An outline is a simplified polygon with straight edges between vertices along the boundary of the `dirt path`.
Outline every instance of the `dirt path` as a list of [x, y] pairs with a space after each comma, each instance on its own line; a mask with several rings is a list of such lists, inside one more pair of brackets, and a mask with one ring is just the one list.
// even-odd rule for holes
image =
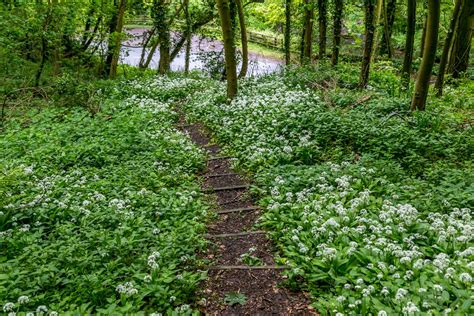
[[[313, 309], [309, 306], [309, 302], [303, 293], [294, 293], [278, 285], [284, 280], [279, 272], [283, 267], [276, 267], [272, 254], [273, 246], [263, 231], [254, 230], [254, 226], [260, 213], [248, 191], [249, 180], [233, 171], [228, 157], [222, 157], [219, 146], [215, 144], [211, 144], [209, 134], [201, 124], [187, 124], [182, 116], [180, 123], [181, 129], [186, 132], [195, 143], [201, 147], [206, 149], [209, 154], [206, 171], [201, 175], [203, 179], [203, 191], [215, 198], [217, 207], [218, 219], [208, 227], [208, 239], [212, 242], [212, 246], [204, 256], [214, 262], [209, 268], [208, 278], [202, 289], [202, 312], [208, 315], [311, 315], [315, 314]], [[225, 304], [226, 297], [235, 296], [236, 293], [244, 294], [245, 304]], [[248, 254], [258, 261], [258, 265], [248, 265], [249, 262], [242, 259], [242, 254]]]

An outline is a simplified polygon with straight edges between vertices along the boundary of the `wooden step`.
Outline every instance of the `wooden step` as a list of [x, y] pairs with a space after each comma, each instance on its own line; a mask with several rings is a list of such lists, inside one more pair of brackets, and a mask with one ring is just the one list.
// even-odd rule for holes
[[237, 190], [246, 189], [250, 186], [247, 184], [242, 184], [244, 185], [240, 185], [221, 187], [204, 189], [203, 192], [206, 193], [212, 193], [222, 191]]
[[221, 210], [217, 211], [217, 214], [225, 214], [237, 212], [246, 212], [258, 210], [260, 209], [260, 207], [254, 206], [250, 207], [236, 208], [235, 209]]
[[211, 235], [209, 234], [204, 237], [211, 239], [209, 238], [220, 238], [237, 237], [253, 235], [261, 234], [265, 234], [267, 232], [265, 231], [250, 231], [246, 232], [233, 233], [221, 234]]
[[208, 266], [207, 269], [212, 270], [270, 270], [268, 269], [279, 270], [288, 269], [291, 267], [289, 266], [285, 266], [267, 265], [257, 266], [237, 265], [218, 265], [214, 266]]
[[210, 161], [221, 160], [234, 158], [231, 156], [217, 156], [213, 157], [208, 158], [207, 162], [208, 161]]
[[227, 176], [237, 176], [240, 174], [236, 173], [220, 173], [222, 174], [217, 174], [205, 175], [202, 177], [207, 178], [224, 177]]

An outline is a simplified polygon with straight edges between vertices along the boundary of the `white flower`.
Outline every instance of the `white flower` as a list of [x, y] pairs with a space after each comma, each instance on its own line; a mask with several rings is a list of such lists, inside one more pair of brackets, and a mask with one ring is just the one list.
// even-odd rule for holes
[[152, 279], [151, 275], [145, 275], [144, 280], [144, 282], [148, 282], [147, 283], [152, 281]]
[[440, 292], [443, 291], [443, 287], [440, 285], [434, 285], [433, 287], [435, 290]]
[[397, 291], [396, 296], [395, 294], [395, 299], [398, 300], [399, 300], [403, 299], [408, 292], [408, 291], [402, 288], [399, 288]]
[[37, 307], [36, 312], [39, 313], [46, 313], [48, 312], [48, 308], [44, 305], [41, 305]]
[[420, 311], [418, 307], [412, 302], [408, 302], [406, 306], [404, 306], [402, 311], [403, 311], [404, 314], [410, 314], [415, 313]]
[[387, 316], [388, 315], [387, 312], [383, 311], [382, 309], [381, 311], [379, 311], [377, 315], [380, 316]]
[[49, 316], [58, 316], [58, 312], [54, 311], [51, 311], [49, 314]]
[[11, 302], [7, 302], [9, 303], [4, 304], [3, 309], [4, 312], [9, 312], [13, 311], [14, 307], [15, 309], [15, 304]]
[[19, 304], [25, 304], [29, 302], [29, 297], [24, 295], [22, 296], [20, 296], [17, 301], [18, 301]]
[[470, 274], [468, 273], [461, 273], [459, 276], [460, 281], [466, 283], [468, 283], [472, 282], [472, 278]]
[[138, 293], [138, 290], [133, 286], [132, 282], [124, 282], [126, 283], [120, 284], [116, 287], [116, 291], [121, 294], [124, 294], [129, 296], [134, 295]]

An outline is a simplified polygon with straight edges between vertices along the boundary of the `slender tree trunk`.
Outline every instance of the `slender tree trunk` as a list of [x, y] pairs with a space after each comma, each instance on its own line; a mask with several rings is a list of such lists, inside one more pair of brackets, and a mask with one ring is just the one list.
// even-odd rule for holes
[[[392, 58], [392, 50], [391, 39], [393, 26], [395, 18], [397, 0], [384, 0], [384, 31], [382, 40], [380, 46], [380, 54], [382, 55], [387, 54], [388, 58]], [[385, 2], [387, 2], [386, 4], [385, 6]]]
[[305, 5], [304, 28], [304, 42], [303, 59], [303, 63], [311, 62], [312, 50], [312, 42], [313, 26], [313, 22], [314, 10], [312, 0], [305, 0]]
[[404, 59], [402, 71], [402, 82], [403, 86], [408, 87], [410, 80], [411, 71], [412, 67], [412, 63], [414, 48], [414, 42], [416, 22], [416, 0], [407, 0], [407, 28], [406, 33]]
[[84, 51], [84, 52], [89, 48], [93, 41], [96, 35], [102, 21], [103, 17], [101, 16], [99, 16], [96, 21], [96, 23], [92, 32], [92, 33], [88, 39], [84, 44], [82, 47], [82, 51]]
[[229, 0], [217, 0], [217, 5], [220, 17], [224, 48], [225, 58], [227, 86], [227, 98], [232, 99], [236, 96], [238, 88], [237, 77], [236, 64], [234, 34], [232, 26], [231, 16], [230, 9], [230, 4]]
[[365, 88], [367, 85], [369, 77], [370, 66], [374, 40], [375, 26], [374, 27], [375, 4], [375, 0], [364, 0], [365, 6], [365, 37], [364, 52], [363, 57], [360, 77], [359, 84], [359, 88]]
[[123, 29], [125, 9], [126, 9], [126, 0], [120, 0], [119, 8], [118, 13], [117, 19], [116, 34], [115, 43], [114, 43], [112, 59], [110, 66], [109, 78], [111, 79], [115, 78], [117, 71], [118, 63], [120, 55], [121, 43], [122, 38], [121, 35]]
[[51, 2], [48, 6], [47, 12], [43, 22], [43, 24], [41, 36], [41, 57], [40, 64], [35, 77], [35, 87], [39, 87], [41, 77], [43, 72], [46, 61], [48, 48], [48, 41], [47, 43], [46, 33], [48, 30], [51, 22], [53, 10]]
[[300, 64], [303, 64], [304, 55], [305, 45], [305, 30], [304, 26], [301, 33], [300, 46]]
[[160, 74], [164, 74], [168, 72], [170, 68], [171, 59], [170, 56], [171, 38], [169, 26], [168, 11], [169, 4], [166, 3], [166, 0], [153, 0], [152, 15], [154, 25], [157, 31], [159, 44], [160, 58], [158, 67], [158, 71]]
[[435, 88], [437, 91], [437, 96], [442, 96], [443, 88], [444, 77], [448, 60], [450, 50], [454, 33], [459, 16], [462, 0], [456, 0], [455, 6], [453, 12], [448, 31], [443, 48], [442, 56], [441, 56], [439, 69], [437, 78], [435, 84]]
[[189, 0], [185, 0], [184, 3], [184, 9], [186, 24], [186, 38], [185, 59], [185, 64], [184, 71], [186, 75], [189, 73], [190, 59], [191, 48], [192, 40], [192, 25], [191, 18], [189, 12]]
[[340, 47], [341, 43], [342, 20], [343, 10], [343, 0], [334, 0], [335, 12], [334, 10], [333, 21], [333, 40], [332, 55], [331, 62], [332, 60], [332, 65], [338, 65]]
[[318, 11], [319, 17], [318, 15], [319, 29], [319, 59], [321, 60], [325, 59], [326, 55], [326, 44], [327, 22], [327, 1], [325, 0], [318, 0]]
[[382, 15], [383, 7], [383, 0], [376, 0], [375, 12], [374, 23], [374, 34], [373, 45], [372, 49], [371, 60], [374, 61], [378, 50], [379, 35], [380, 23]]
[[463, 0], [455, 33], [454, 41], [452, 47], [449, 70], [451, 70], [453, 78], [459, 78], [462, 72], [467, 70], [469, 63], [469, 57], [474, 27], [474, 0]]
[[428, 14], [426, 32], [425, 44], [422, 61], [416, 82], [414, 94], [412, 99], [411, 108], [413, 110], [424, 110], [425, 108], [431, 74], [435, 59], [437, 45], [440, 14], [440, 4], [439, 0], [428, 0]]
[[286, 65], [289, 65], [291, 61], [291, 0], [286, 0], [285, 3], [285, 36], [284, 40], [285, 52], [285, 61]]
[[116, 33], [118, 19], [119, 9], [117, 8], [119, 4], [118, 5], [118, 0], [114, 0], [114, 9], [111, 17], [109, 23], [109, 32], [107, 48], [105, 63], [104, 68], [104, 77], [108, 77], [110, 73], [111, 67], [112, 62], [113, 58], [115, 42], [113, 38], [115, 31]]
[[242, 64], [241, 69], [239, 74], [239, 78], [243, 78], [246, 76], [248, 69], [248, 48], [247, 33], [246, 29], [244, 11], [242, 3], [242, 0], [235, 0], [237, 8], [237, 10], [239, 21], [241, 37], [242, 51]]
[[428, 14], [427, 16], [426, 14], [425, 19], [423, 26], [422, 35], [421, 39], [420, 50], [419, 57], [422, 58], [423, 58], [424, 49], [425, 45], [425, 41], [426, 35], [427, 26]]
[[139, 69], [145, 69], [144, 65], [145, 63], [146, 52], [150, 42], [154, 35], [156, 29], [154, 28], [150, 30], [145, 32], [144, 35], [145, 39], [144, 37], [143, 45], [140, 57], [139, 65]]

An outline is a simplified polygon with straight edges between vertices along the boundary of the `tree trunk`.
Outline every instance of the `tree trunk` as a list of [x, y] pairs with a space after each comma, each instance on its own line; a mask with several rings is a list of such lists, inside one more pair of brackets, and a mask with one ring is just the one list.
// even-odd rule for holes
[[41, 77], [43, 72], [46, 61], [48, 48], [48, 42], [46, 36], [46, 34], [49, 28], [51, 22], [53, 11], [52, 5], [51, 2], [48, 6], [47, 12], [43, 22], [41, 37], [41, 58], [39, 67], [36, 73], [35, 80], [35, 87], [39, 87]]
[[376, 0], [375, 12], [374, 23], [374, 35], [372, 51], [371, 58], [371, 62], [375, 59], [378, 49], [379, 31], [380, 27], [380, 23], [382, 15], [383, 7], [383, 0]]
[[232, 99], [236, 96], [238, 88], [236, 65], [235, 49], [234, 34], [232, 26], [231, 16], [230, 11], [230, 5], [229, 0], [217, 0], [217, 5], [220, 17], [221, 22], [221, 26], [223, 37], [224, 50], [225, 56], [225, 64], [227, 84], [227, 98]]
[[412, 67], [412, 63], [414, 48], [414, 41], [416, 21], [416, 0], [407, 0], [407, 25], [404, 58], [403, 66], [402, 71], [402, 82], [403, 86], [408, 87], [410, 80], [411, 71]]
[[333, 42], [332, 55], [331, 62], [332, 60], [332, 65], [336, 65], [338, 64], [339, 54], [341, 42], [342, 20], [343, 10], [343, 0], [334, 0], [335, 12], [334, 10], [333, 21]]
[[305, 4], [304, 28], [304, 40], [303, 59], [303, 63], [311, 62], [312, 50], [312, 42], [313, 26], [313, 22], [314, 10], [312, 0], [305, 0], [304, 4]]
[[427, 26], [428, 14], [427, 16], [426, 14], [425, 19], [423, 26], [422, 35], [421, 39], [420, 50], [419, 57], [422, 58], [423, 58], [424, 49], [425, 43], [426, 32]]
[[453, 78], [459, 78], [462, 72], [467, 70], [469, 63], [469, 57], [474, 26], [474, 0], [463, 0], [459, 15], [457, 26], [455, 31], [455, 35], [450, 58], [450, 66], [449, 68], [452, 73]]
[[318, 56], [320, 60], [321, 60], [325, 59], [326, 55], [326, 44], [327, 22], [327, 1], [325, 0], [318, 0], [318, 11], [319, 17], [318, 15], [319, 29], [319, 51]]
[[365, 88], [367, 85], [369, 77], [370, 66], [374, 40], [375, 26], [374, 27], [375, 4], [375, 0], [364, 0], [365, 6], [365, 37], [364, 52], [363, 57], [360, 77], [359, 84], [359, 88]]
[[291, 61], [291, 0], [286, 0], [285, 3], [285, 36], [284, 40], [285, 52], [285, 61], [286, 65], [289, 65]]
[[117, 71], [118, 63], [120, 55], [121, 41], [122, 40], [121, 35], [123, 27], [124, 21], [124, 17], [126, 6], [126, 0], [120, 0], [120, 2], [118, 10], [116, 30], [115, 29], [116, 36], [112, 54], [112, 58], [110, 66], [109, 78], [111, 79], [115, 78]]
[[144, 40], [142, 45], [143, 45], [140, 57], [139, 65], [139, 69], [145, 69], [144, 64], [145, 66], [145, 63], [146, 51], [148, 47], [150, 42], [154, 35], [156, 29], [154, 28], [150, 30], [145, 32], [144, 35]]
[[242, 64], [241, 69], [239, 74], [239, 78], [243, 78], [246, 76], [248, 69], [248, 48], [247, 33], [246, 29], [244, 11], [242, 3], [242, 0], [235, 0], [237, 8], [237, 10], [239, 21], [241, 37], [242, 51]]
[[382, 55], [387, 54], [388, 58], [392, 58], [392, 50], [391, 39], [393, 26], [395, 18], [396, 10], [396, 0], [388, 0], [386, 4], [384, 12], [384, 31], [382, 39], [380, 46], [380, 54]]
[[169, 4], [167, 4], [166, 0], [153, 0], [152, 15], [155, 27], [157, 31], [158, 36], [160, 57], [159, 61], [158, 70], [159, 74], [164, 74], [168, 72], [170, 68], [171, 59], [170, 56], [170, 51], [171, 41], [170, 28], [168, 16], [168, 10]]
[[440, 14], [440, 4], [439, 0], [428, 0], [428, 14], [426, 32], [425, 44], [422, 61], [416, 83], [411, 105], [411, 110], [424, 110], [425, 108], [429, 85], [431, 74], [435, 59], [436, 53], [438, 35]]
[[439, 69], [437, 78], [435, 84], [435, 88], [437, 91], [437, 97], [442, 96], [442, 92], [445, 72], [448, 61], [449, 54], [451, 46], [454, 33], [459, 16], [462, 0], [456, 0], [455, 6], [453, 12], [448, 31], [443, 48], [442, 56], [441, 56]]
[[185, 0], [184, 3], [184, 9], [186, 24], [186, 39], [185, 60], [185, 64], [184, 71], [186, 75], [189, 73], [190, 59], [192, 40], [192, 23], [191, 18], [189, 12], [189, 0]]

